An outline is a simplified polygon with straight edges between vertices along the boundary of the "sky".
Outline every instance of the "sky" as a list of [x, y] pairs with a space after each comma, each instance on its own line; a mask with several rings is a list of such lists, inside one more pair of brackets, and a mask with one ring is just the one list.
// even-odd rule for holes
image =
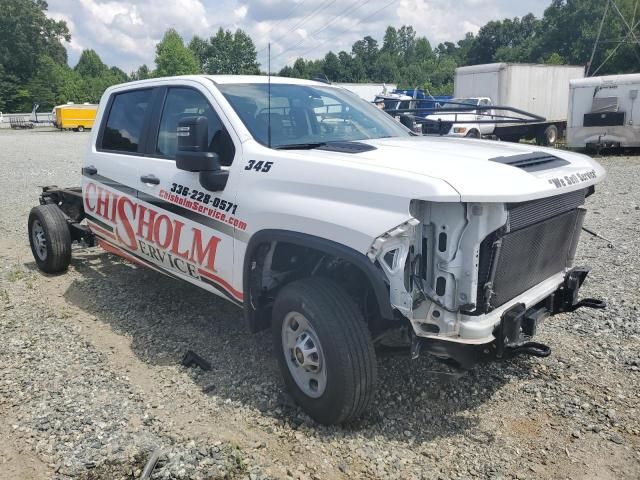
[[94, 49], [106, 64], [119, 67], [128, 72], [134, 71], [143, 63], [153, 68], [156, 44], [168, 28], [175, 28], [187, 42], [195, 35], [207, 38], [213, 35], [220, 27], [234, 31], [239, 28], [251, 35], [258, 51], [258, 60], [264, 71], [267, 65], [267, 44], [271, 42], [272, 72], [302, 56], [307, 59], [321, 58], [329, 51], [349, 50], [355, 41], [369, 35], [381, 42], [387, 26], [412, 25], [419, 36], [426, 36], [434, 48], [439, 42], [460, 40], [468, 32], [476, 33], [487, 21], [525, 15], [530, 12], [540, 17], [551, 0], [127, 0], [48, 0], [50, 16], [66, 21], [72, 36], [71, 42], [66, 44], [70, 66], [75, 65], [82, 50], [87, 48]]

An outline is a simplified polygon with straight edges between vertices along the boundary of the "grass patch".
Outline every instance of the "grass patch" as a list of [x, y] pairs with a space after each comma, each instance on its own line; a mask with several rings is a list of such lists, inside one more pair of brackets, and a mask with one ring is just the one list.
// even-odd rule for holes
[[11, 270], [7, 276], [7, 280], [11, 283], [14, 283], [26, 277], [26, 273], [22, 270], [18, 268], [13, 268], [15, 269]]

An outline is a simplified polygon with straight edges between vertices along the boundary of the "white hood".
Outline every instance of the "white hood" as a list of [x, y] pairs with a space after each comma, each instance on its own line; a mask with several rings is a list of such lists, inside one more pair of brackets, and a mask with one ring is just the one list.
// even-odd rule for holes
[[[334, 155], [341, 159], [365, 164], [370, 166], [399, 171], [409, 174], [440, 179], [452, 186], [459, 194], [462, 202], [521, 202], [568, 192], [593, 185], [603, 180], [606, 174], [602, 166], [586, 155], [538, 146], [485, 140], [459, 139], [451, 137], [424, 137], [414, 137], [379, 139], [363, 141], [377, 149], [358, 153], [343, 153], [315, 150], [305, 151], [305, 155], [323, 157]], [[550, 164], [537, 171], [528, 170], [493, 160], [499, 157], [508, 157], [536, 152], [552, 155], [564, 161], [558, 165]]]

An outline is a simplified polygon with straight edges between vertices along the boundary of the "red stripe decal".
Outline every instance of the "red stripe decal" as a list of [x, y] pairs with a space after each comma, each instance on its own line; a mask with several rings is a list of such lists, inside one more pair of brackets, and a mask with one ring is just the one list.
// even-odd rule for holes
[[206, 271], [202, 269], [198, 269], [199, 274], [204, 276], [212, 280], [217, 283], [228, 292], [239, 300], [243, 301], [243, 293], [236, 290], [227, 282], [221, 278]]
[[[150, 264], [143, 262], [131, 255], [130, 255], [125, 251], [103, 239], [98, 239], [98, 243], [105, 251], [122, 257], [132, 262], [157, 271], [163, 273], [161, 270]], [[202, 269], [198, 269], [199, 274], [208, 278], [216, 283], [234, 297], [240, 301], [243, 301], [243, 293], [236, 290], [227, 282], [221, 278]]]
[[105, 236], [114, 240], [116, 240], [116, 238], [114, 234], [106, 230], [87, 220], [87, 222], [91, 230], [101, 235]]
[[145, 263], [134, 257], [128, 254], [124, 251], [106, 241], [102, 239], [99, 239], [98, 242], [101, 247], [106, 251], [124, 258], [132, 262], [152, 269], [157, 271], [161, 271], [150, 265]]

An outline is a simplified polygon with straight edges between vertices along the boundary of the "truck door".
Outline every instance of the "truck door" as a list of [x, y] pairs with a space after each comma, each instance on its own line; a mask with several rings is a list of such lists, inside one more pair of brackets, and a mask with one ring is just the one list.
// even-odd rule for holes
[[208, 191], [200, 184], [198, 172], [190, 172], [177, 169], [175, 162], [177, 147], [177, 129], [179, 121], [187, 117], [202, 116], [207, 117], [210, 151], [217, 153], [224, 168], [230, 168], [236, 155], [240, 155], [240, 142], [233, 138], [214, 107], [216, 101], [206, 89], [194, 83], [194, 86], [171, 86], [162, 88], [152, 116], [153, 120], [147, 145], [147, 156], [138, 159], [139, 174], [137, 189], [143, 218], [136, 231], [141, 254], [168, 273], [184, 279], [238, 303], [242, 302], [242, 287], [234, 284], [233, 269], [234, 229], [243, 227], [236, 217], [237, 206], [235, 202], [237, 178], [232, 171], [223, 191]]
[[137, 199], [138, 177], [137, 161], [144, 153], [147, 120], [149, 116], [152, 102], [153, 88], [135, 90], [116, 91], [107, 101], [99, 130], [94, 132], [90, 149], [82, 169], [82, 183], [86, 218], [92, 230], [101, 240], [101, 244], [106, 249], [122, 255], [121, 249], [133, 244], [128, 235], [128, 216]]

